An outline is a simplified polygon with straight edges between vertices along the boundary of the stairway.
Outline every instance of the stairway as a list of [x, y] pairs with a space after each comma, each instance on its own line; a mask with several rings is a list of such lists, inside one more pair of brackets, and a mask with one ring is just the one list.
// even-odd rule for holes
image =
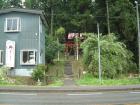
[[73, 78], [72, 65], [68, 60], [65, 64], [64, 75], [64, 86], [75, 86], [75, 82], [74, 82]]
[[71, 63], [67, 61], [65, 64], [65, 69], [64, 74], [68, 76], [73, 75], [72, 70], [72, 64]]

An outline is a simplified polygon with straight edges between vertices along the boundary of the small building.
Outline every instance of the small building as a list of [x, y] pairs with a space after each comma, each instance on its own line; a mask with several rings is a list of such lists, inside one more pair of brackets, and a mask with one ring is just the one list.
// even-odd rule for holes
[[33, 69], [37, 64], [45, 64], [45, 34], [47, 23], [43, 14], [43, 11], [39, 10], [22, 9], [16, 8], [8, 8], [10, 9], [0, 10], [0, 66], [6, 65], [6, 66], [11, 68], [9, 72], [10, 75], [15, 76], [31, 76]]
[[83, 34], [85, 33], [68, 33], [67, 37], [66, 35], [65, 49], [65, 54], [68, 55], [72, 55], [76, 56], [77, 55], [78, 56], [81, 52], [81, 48], [80, 47], [81, 41], [82, 43], [84, 39]]

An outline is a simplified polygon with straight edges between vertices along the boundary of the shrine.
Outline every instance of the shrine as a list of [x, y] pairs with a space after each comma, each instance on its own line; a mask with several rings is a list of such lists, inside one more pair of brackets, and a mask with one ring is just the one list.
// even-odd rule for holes
[[65, 49], [65, 55], [68, 56], [75, 56], [73, 57], [79, 56], [79, 55], [81, 52], [80, 45], [83, 40], [84, 39], [82, 34], [80, 33], [68, 33], [67, 38], [66, 36]]

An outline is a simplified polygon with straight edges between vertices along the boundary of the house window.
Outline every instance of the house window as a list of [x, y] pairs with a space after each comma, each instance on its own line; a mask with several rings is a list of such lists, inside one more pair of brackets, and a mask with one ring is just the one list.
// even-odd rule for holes
[[4, 64], [3, 63], [3, 52], [4, 51], [0, 50], [0, 65]]
[[21, 50], [20, 55], [20, 63], [23, 65], [35, 65], [36, 63], [36, 50]]
[[20, 18], [16, 17], [14, 18], [6, 18], [5, 25], [5, 32], [16, 32], [20, 31]]

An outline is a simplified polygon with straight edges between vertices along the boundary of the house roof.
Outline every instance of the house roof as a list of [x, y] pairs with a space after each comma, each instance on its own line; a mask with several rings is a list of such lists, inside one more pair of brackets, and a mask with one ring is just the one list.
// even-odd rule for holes
[[0, 16], [2, 14], [6, 14], [12, 12], [20, 12], [25, 13], [36, 14], [41, 16], [41, 18], [46, 26], [47, 26], [47, 22], [45, 18], [44, 12], [41, 10], [34, 10], [30, 9], [16, 8], [10, 8], [6, 9], [0, 10]]
[[0, 14], [3, 14], [11, 12], [22, 12], [34, 14], [38, 14], [41, 15], [42, 13], [42, 11], [40, 10], [33, 10], [29, 9], [17, 8], [10, 8], [6, 9], [0, 10]]

